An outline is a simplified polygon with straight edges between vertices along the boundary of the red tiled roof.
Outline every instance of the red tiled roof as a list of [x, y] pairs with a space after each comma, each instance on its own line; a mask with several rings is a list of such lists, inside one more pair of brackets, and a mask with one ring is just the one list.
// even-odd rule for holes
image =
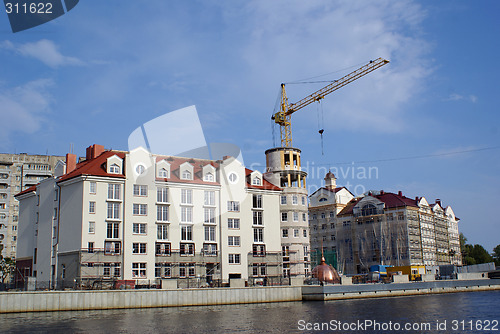
[[[219, 164], [214, 161], [210, 160], [199, 159], [179, 157], [169, 156], [156, 156], [154, 161], [158, 162], [162, 160], [166, 160], [170, 165], [170, 171], [169, 178], [156, 178], [157, 180], [166, 181], [187, 183], [192, 184], [196, 184], [219, 185], [219, 183], [215, 181], [213, 182], [204, 181], [202, 172], [203, 168], [207, 165], [211, 165], [215, 168], [219, 168]], [[193, 180], [180, 179], [180, 166], [186, 162], [190, 163], [193, 167]], [[214, 173], [214, 181], [216, 175]]]
[[[411, 207], [418, 207], [418, 203], [415, 199], [411, 199], [401, 195], [390, 193], [384, 192], [383, 194], [371, 195], [372, 197], [376, 198], [385, 203], [385, 209], [410, 206]], [[349, 202], [346, 206], [338, 215], [348, 215], [353, 213], [353, 207], [363, 198], [357, 198], [359, 199], [354, 199]]]
[[77, 164], [75, 170], [60, 177], [58, 181], [59, 182], [65, 181], [79, 176], [85, 175], [100, 176], [116, 178], [125, 178], [124, 174], [113, 174], [107, 173], [106, 164], [108, 158], [114, 155], [116, 155], [122, 159], [125, 157], [125, 153], [117, 151], [105, 151], [95, 158], [89, 160], [85, 160]]
[[[253, 189], [272, 190], [279, 191], [283, 190], [281, 188], [274, 185], [263, 178], [262, 179], [262, 185], [258, 186], [259, 185], [252, 185], [251, 183], [247, 182], [247, 187]], [[247, 168], [245, 168], [245, 174], [247, 178], [253, 171]]]
[[37, 185], [34, 185], [28, 188], [23, 191], [19, 192], [19, 193], [14, 195], [14, 197], [20, 196], [24, 194], [28, 194], [27, 193], [36, 191]]

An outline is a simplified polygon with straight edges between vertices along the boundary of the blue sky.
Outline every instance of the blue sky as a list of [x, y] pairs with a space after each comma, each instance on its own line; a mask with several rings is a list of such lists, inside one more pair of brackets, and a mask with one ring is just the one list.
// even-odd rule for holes
[[[39, 27], [12, 34], [5, 12], [0, 17], [0, 115], [3, 122], [0, 143], [0, 152], [66, 154], [72, 142], [78, 155], [83, 155], [85, 147], [97, 142], [108, 148], [127, 150], [127, 136], [140, 125], [167, 112], [195, 104], [208, 141], [232, 143], [241, 146], [246, 165], [261, 169], [265, 163], [264, 150], [273, 146], [271, 116], [281, 84], [332, 72], [321, 80], [337, 79], [372, 59], [383, 57], [390, 60], [390, 64], [331, 94], [318, 106], [312, 105], [293, 114], [293, 144], [302, 150], [303, 165], [309, 168], [311, 190], [320, 185], [326, 167], [337, 171], [338, 183], [358, 193], [370, 189], [396, 192], [400, 190], [409, 197], [424, 196], [432, 203], [438, 197], [461, 218], [460, 229], [472, 243], [481, 243], [489, 250], [500, 243], [500, 222], [496, 210], [500, 186], [500, 117], [497, 100], [499, 73], [497, 62], [500, 47], [498, 15], [500, 3], [496, 1], [281, 1], [115, 1], [85, 0], [64, 16]], [[315, 85], [287, 85], [290, 102], [295, 102], [321, 86]], [[320, 127], [324, 129], [324, 155], [321, 154]]]

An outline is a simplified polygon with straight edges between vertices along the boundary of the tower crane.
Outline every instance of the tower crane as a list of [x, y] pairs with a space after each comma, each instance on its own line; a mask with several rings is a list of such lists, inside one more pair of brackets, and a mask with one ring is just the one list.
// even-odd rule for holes
[[281, 83], [281, 95], [280, 110], [271, 117], [276, 123], [280, 125], [281, 143], [281, 147], [292, 147], [291, 119], [291, 115], [295, 112], [316, 101], [319, 101], [329, 94], [369, 73], [389, 63], [389, 61], [382, 58], [377, 59], [369, 62], [369, 63], [354, 71], [320, 89], [295, 103], [289, 104], [285, 89], [285, 84]]

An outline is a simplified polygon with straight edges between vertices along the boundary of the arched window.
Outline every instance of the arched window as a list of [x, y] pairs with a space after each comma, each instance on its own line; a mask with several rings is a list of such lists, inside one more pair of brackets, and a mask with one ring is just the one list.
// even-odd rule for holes
[[323, 202], [327, 201], [327, 198], [323, 198], [325, 197], [321, 198], [320, 197], [319, 202]]
[[136, 171], [138, 175], [140, 175], [144, 173], [145, 173], [146, 169], [144, 165], [140, 164], [138, 166], [137, 164]]
[[116, 164], [112, 164], [109, 169], [110, 173], [117, 174], [121, 173], [120, 172], [120, 167]]
[[189, 170], [185, 170], [182, 172], [181, 179], [190, 180], [192, 179], [192, 175], [190, 171]]
[[162, 178], [168, 178], [168, 171], [164, 168], [162, 168], [159, 172], [159, 177]]
[[367, 205], [363, 206], [362, 211], [361, 209], [362, 216], [366, 216], [373, 215], [377, 214], [377, 210], [375, 206], [372, 204], [365, 204]]

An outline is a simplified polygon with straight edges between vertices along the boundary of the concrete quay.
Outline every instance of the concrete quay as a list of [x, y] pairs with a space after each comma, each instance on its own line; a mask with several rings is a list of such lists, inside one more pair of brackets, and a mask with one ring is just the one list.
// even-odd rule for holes
[[344, 285], [306, 286], [302, 286], [302, 298], [306, 301], [317, 301], [336, 300], [360, 298], [373, 298], [416, 295], [479, 291], [500, 290], [500, 279], [479, 279], [477, 280], [451, 280], [420, 282], [397, 283], [383, 284], [366, 284]]

